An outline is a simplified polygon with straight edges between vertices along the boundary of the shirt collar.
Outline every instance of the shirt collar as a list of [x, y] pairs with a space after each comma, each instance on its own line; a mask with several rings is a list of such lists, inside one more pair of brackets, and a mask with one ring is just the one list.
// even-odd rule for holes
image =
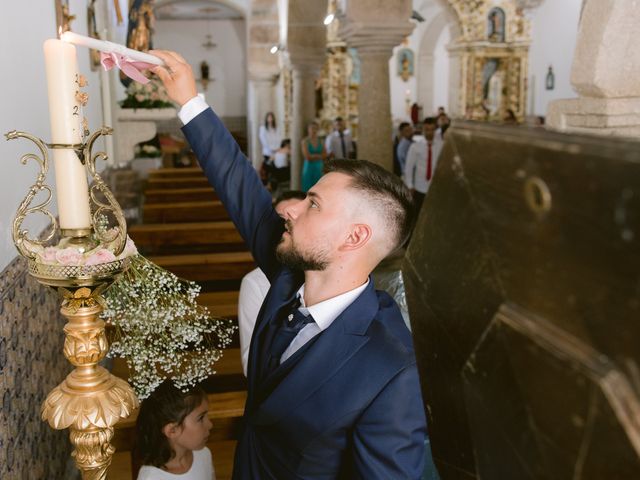
[[367, 281], [362, 285], [344, 293], [321, 302], [309, 307], [304, 306], [304, 295], [305, 283], [301, 286], [297, 293], [299, 299], [301, 304], [299, 310], [305, 315], [311, 314], [315, 322], [322, 331], [328, 328], [339, 315], [363, 292], [371, 280], [367, 278]]

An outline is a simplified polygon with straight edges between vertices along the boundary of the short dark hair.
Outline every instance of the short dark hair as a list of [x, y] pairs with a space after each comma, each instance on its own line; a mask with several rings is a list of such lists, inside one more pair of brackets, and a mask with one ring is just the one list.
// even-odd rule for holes
[[134, 452], [141, 465], [152, 465], [161, 469], [175, 454], [162, 430], [167, 424], [174, 423], [181, 425], [187, 416], [208, 397], [201, 387], [196, 387], [184, 393], [176, 387], [171, 380], [165, 380], [151, 395], [142, 402], [136, 423], [136, 436]]
[[306, 193], [301, 191], [295, 190], [289, 190], [291, 191], [286, 191], [280, 194], [275, 200], [273, 204], [275, 208], [275, 206], [284, 201], [293, 199], [304, 200], [306, 197]]
[[287, 138], [286, 138], [281, 141], [280, 148], [283, 148], [291, 144], [291, 140]]
[[342, 120], [344, 119], [340, 116], [337, 116], [336, 118], [335, 116], [334, 122], [344, 121]]
[[398, 128], [399, 131], [401, 131], [406, 127], [412, 125], [408, 122], [401, 122]]
[[437, 118], [435, 117], [426, 117], [423, 122], [423, 124], [427, 124], [432, 125], [430, 124], [437, 125]]
[[393, 246], [392, 251], [404, 245], [408, 238], [413, 227], [413, 202], [411, 192], [397, 176], [378, 165], [365, 160], [352, 160], [336, 159], [325, 162], [324, 170], [325, 174], [333, 172], [344, 174], [352, 178], [351, 187], [357, 190], [365, 192], [373, 201], [376, 210], [383, 214], [387, 224], [393, 232]]

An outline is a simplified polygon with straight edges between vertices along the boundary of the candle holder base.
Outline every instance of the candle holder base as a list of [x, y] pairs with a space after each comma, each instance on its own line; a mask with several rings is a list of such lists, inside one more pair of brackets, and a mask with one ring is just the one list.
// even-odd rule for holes
[[[52, 428], [60, 430], [69, 428], [71, 441], [75, 448], [72, 454], [84, 480], [104, 479], [115, 449], [110, 442], [113, 435], [113, 427], [120, 420], [128, 417], [138, 406], [138, 400], [133, 390], [127, 382], [115, 376], [96, 364], [108, 353], [108, 344], [105, 332], [105, 322], [100, 318], [103, 308], [99, 295], [104, 283], [95, 288], [81, 287], [74, 291], [63, 289], [64, 298], [61, 313], [69, 320], [64, 329], [65, 335], [64, 356], [76, 367], [64, 381], [50, 392], [42, 407], [41, 416]], [[73, 288], [70, 283], [67, 287]]]

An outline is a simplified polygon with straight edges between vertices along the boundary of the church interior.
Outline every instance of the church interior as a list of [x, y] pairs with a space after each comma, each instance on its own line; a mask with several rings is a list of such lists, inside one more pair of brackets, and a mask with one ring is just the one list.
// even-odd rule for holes
[[[252, 255], [200, 167], [182, 131], [176, 108], [155, 76], [145, 85], [127, 77], [125, 62], [109, 70], [94, 44], [74, 44], [83, 93], [73, 92], [84, 138], [65, 135], [66, 120], [55, 126], [53, 109], [62, 104], [50, 79], [54, 66], [42, 44], [67, 32], [145, 52], [152, 49], [177, 51], [192, 66], [199, 94], [221, 119], [275, 198], [288, 190], [305, 190], [315, 142], [324, 157], [366, 159], [400, 176], [417, 198], [416, 224], [408, 245], [373, 272], [376, 286], [394, 296], [412, 333], [428, 427], [427, 460], [423, 480], [640, 479], [640, 65], [636, 36], [640, 25], [640, 6], [629, 0], [30, 0], [5, 3], [0, 32], [4, 75], [0, 76], [1, 173], [0, 230], [0, 479], [67, 479], [82, 478], [134, 479], [140, 466], [132, 458], [138, 402], [131, 387], [131, 363], [109, 351], [107, 341], [125, 343], [121, 331], [97, 318], [105, 306], [94, 286], [67, 274], [66, 283], [53, 281], [28, 245], [36, 245], [43, 257], [58, 236], [83, 229], [68, 218], [79, 213], [73, 199], [86, 197], [100, 212], [111, 211], [120, 230], [108, 240], [118, 245], [113, 264], [133, 247], [149, 261], [200, 288], [197, 304], [233, 327], [201, 384], [207, 395], [212, 426], [208, 442], [218, 480], [230, 479], [248, 388], [241, 358], [238, 299], [242, 278], [256, 267]], [[87, 400], [100, 382], [111, 382], [110, 399], [95, 409]], [[421, 178], [407, 184], [414, 145], [421, 146]], [[425, 134], [432, 123], [441, 142], [435, 151]], [[62, 172], [71, 145], [81, 160]], [[72, 182], [77, 174], [83, 178], [83, 197]], [[86, 446], [102, 434], [100, 443], [101, 454]], [[117, 274], [101, 272], [105, 288]]]

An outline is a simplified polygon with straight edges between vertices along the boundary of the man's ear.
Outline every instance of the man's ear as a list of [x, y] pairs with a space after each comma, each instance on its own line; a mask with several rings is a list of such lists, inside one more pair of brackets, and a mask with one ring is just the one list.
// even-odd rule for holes
[[181, 426], [174, 422], [165, 425], [162, 429], [163, 434], [164, 434], [167, 438], [172, 439], [179, 435], [181, 431]]
[[340, 250], [355, 250], [363, 247], [371, 239], [372, 235], [372, 230], [370, 226], [366, 224], [354, 224], [351, 228], [351, 230], [346, 240], [342, 246]]

